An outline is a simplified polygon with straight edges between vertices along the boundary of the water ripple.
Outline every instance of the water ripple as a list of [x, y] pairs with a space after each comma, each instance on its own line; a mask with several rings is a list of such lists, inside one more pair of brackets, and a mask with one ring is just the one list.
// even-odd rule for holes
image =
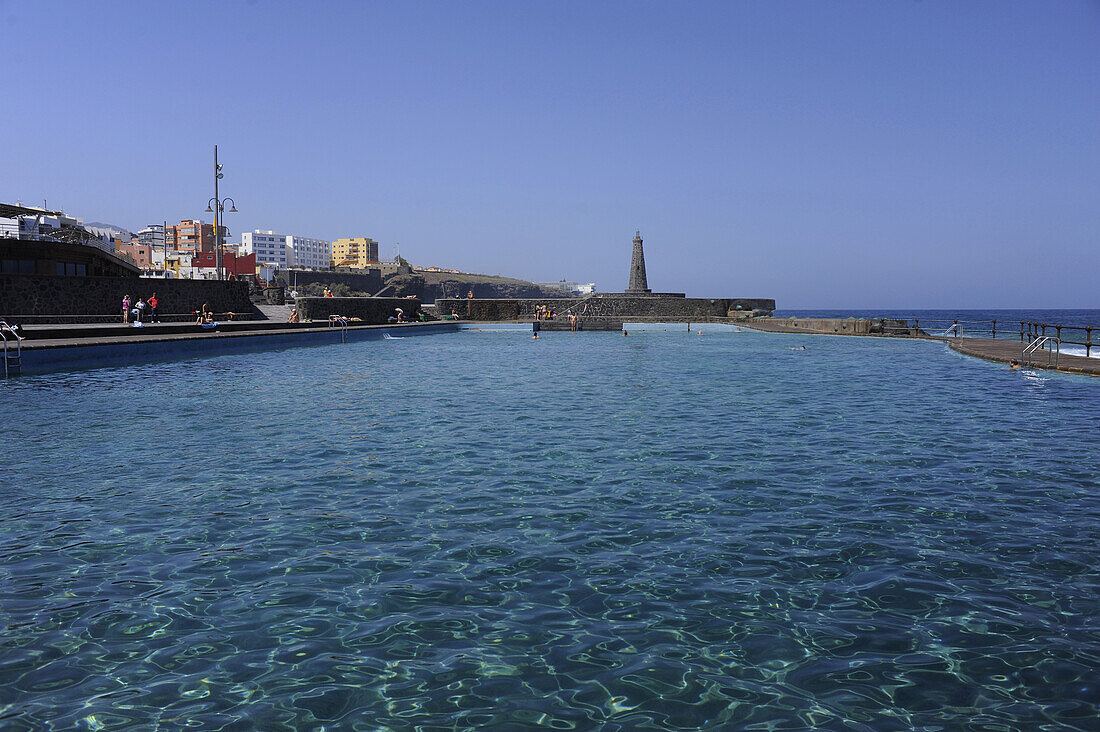
[[[470, 333], [421, 337], [395, 348], [381, 342], [222, 357], [156, 367], [204, 375], [151, 381], [144, 369], [103, 369], [13, 380], [5, 393], [3, 544], [0, 553], [0, 727], [19, 729], [207, 728], [212, 729], [792, 729], [1094, 729], [1100, 703], [1100, 579], [1096, 567], [1100, 520], [1100, 382], [1056, 375], [1038, 385], [998, 366], [943, 353], [937, 344], [794, 336], [645, 333], [629, 340], [600, 334], [551, 334], [537, 342], [514, 335]], [[811, 349], [790, 358], [794, 341]]]

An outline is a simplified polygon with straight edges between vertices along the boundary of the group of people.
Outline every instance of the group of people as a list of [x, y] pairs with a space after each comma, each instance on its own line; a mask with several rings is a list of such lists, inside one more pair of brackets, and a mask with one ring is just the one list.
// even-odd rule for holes
[[544, 320], [553, 320], [554, 316], [554, 311], [549, 307], [544, 305], [540, 305], [536, 308], [535, 315], [535, 321]]
[[146, 300], [139, 297], [136, 302], [132, 301], [129, 294], [125, 294], [122, 300], [122, 317], [124, 325], [132, 323], [136, 326], [143, 325], [147, 317], [149, 322], [160, 322], [159, 311], [159, 301], [156, 291]]
[[202, 308], [197, 314], [196, 324], [205, 325], [215, 325], [214, 317], [214, 313], [209, 307], [208, 303], [203, 303]]

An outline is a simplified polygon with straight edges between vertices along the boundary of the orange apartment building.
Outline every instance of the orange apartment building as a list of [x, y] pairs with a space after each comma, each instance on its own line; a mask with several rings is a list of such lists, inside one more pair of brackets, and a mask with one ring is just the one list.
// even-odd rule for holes
[[[214, 224], [193, 220], [182, 220], [178, 225], [168, 226], [166, 230], [166, 244], [169, 249], [193, 249], [197, 251], [210, 252], [214, 251], [215, 243]], [[226, 227], [222, 225], [221, 230], [223, 245], [230, 234]]]

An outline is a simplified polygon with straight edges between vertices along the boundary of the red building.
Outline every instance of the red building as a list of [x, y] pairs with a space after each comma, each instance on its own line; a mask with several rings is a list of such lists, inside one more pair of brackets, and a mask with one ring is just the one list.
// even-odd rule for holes
[[[237, 255], [230, 251], [224, 251], [222, 258], [222, 264], [226, 277], [232, 274], [238, 277], [253, 277], [256, 273], [256, 261], [254, 252], [245, 256]], [[201, 269], [216, 268], [217, 264], [216, 252], [198, 252], [191, 258], [191, 267]]]

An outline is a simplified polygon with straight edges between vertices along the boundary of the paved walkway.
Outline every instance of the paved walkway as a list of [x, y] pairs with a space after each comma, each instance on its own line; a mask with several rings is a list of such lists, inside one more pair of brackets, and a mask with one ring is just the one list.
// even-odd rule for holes
[[[989, 360], [1007, 363], [1012, 360], [1020, 360], [1027, 364], [1022, 352], [1025, 344], [1017, 340], [1006, 339], [960, 338], [943, 339], [952, 349], [960, 353]], [[1056, 369], [1060, 371], [1100, 376], [1100, 358], [1069, 355], [1063, 353], [1059, 356], [1051, 355], [1048, 362], [1048, 351], [1037, 351], [1031, 358], [1030, 368]]]
[[[946, 343], [955, 351], [971, 356], [999, 362], [1008, 363], [1013, 360], [1021, 360], [1027, 367], [1026, 358], [1022, 353], [1025, 344], [1016, 339], [948, 338], [928, 336], [900, 336], [885, 334], [832, 333], [793, 328], [761, 320], [740, 321], [738, 324], [746, 328], [767, 332], [784, 333], [795, 333], [805, 335], [834, 335], [866, 337], [908, 337], [938, 340]], [[1048, 360], [1046, 351], [1034, 353], [1029, 368], [1053, 369], [1065, 372], [1100, 376], [1100, 358], [1092, 358], [1063, 354], [1055, 361], [1054, 355]]]
[[[22, 349], [27, 352], [41, 349], [175, 341], [202, 340], [238, 337], [309, 333], [333, 333], [338, 330], [325, 321], [298, 323], [274, 323], [270, 321], [233, 321], [219, 324], [218, 329], [206, 330], [194, 324], [168, 323], [139, 328], [121, 325], [80, 325], [26, 326], [26, 336], [22, 342]], [[418, 322], [399, 324], [369, 324], [351, 321], [346, 330], [360, 330], [425, 327], [442, 325], [442, 321]]]

